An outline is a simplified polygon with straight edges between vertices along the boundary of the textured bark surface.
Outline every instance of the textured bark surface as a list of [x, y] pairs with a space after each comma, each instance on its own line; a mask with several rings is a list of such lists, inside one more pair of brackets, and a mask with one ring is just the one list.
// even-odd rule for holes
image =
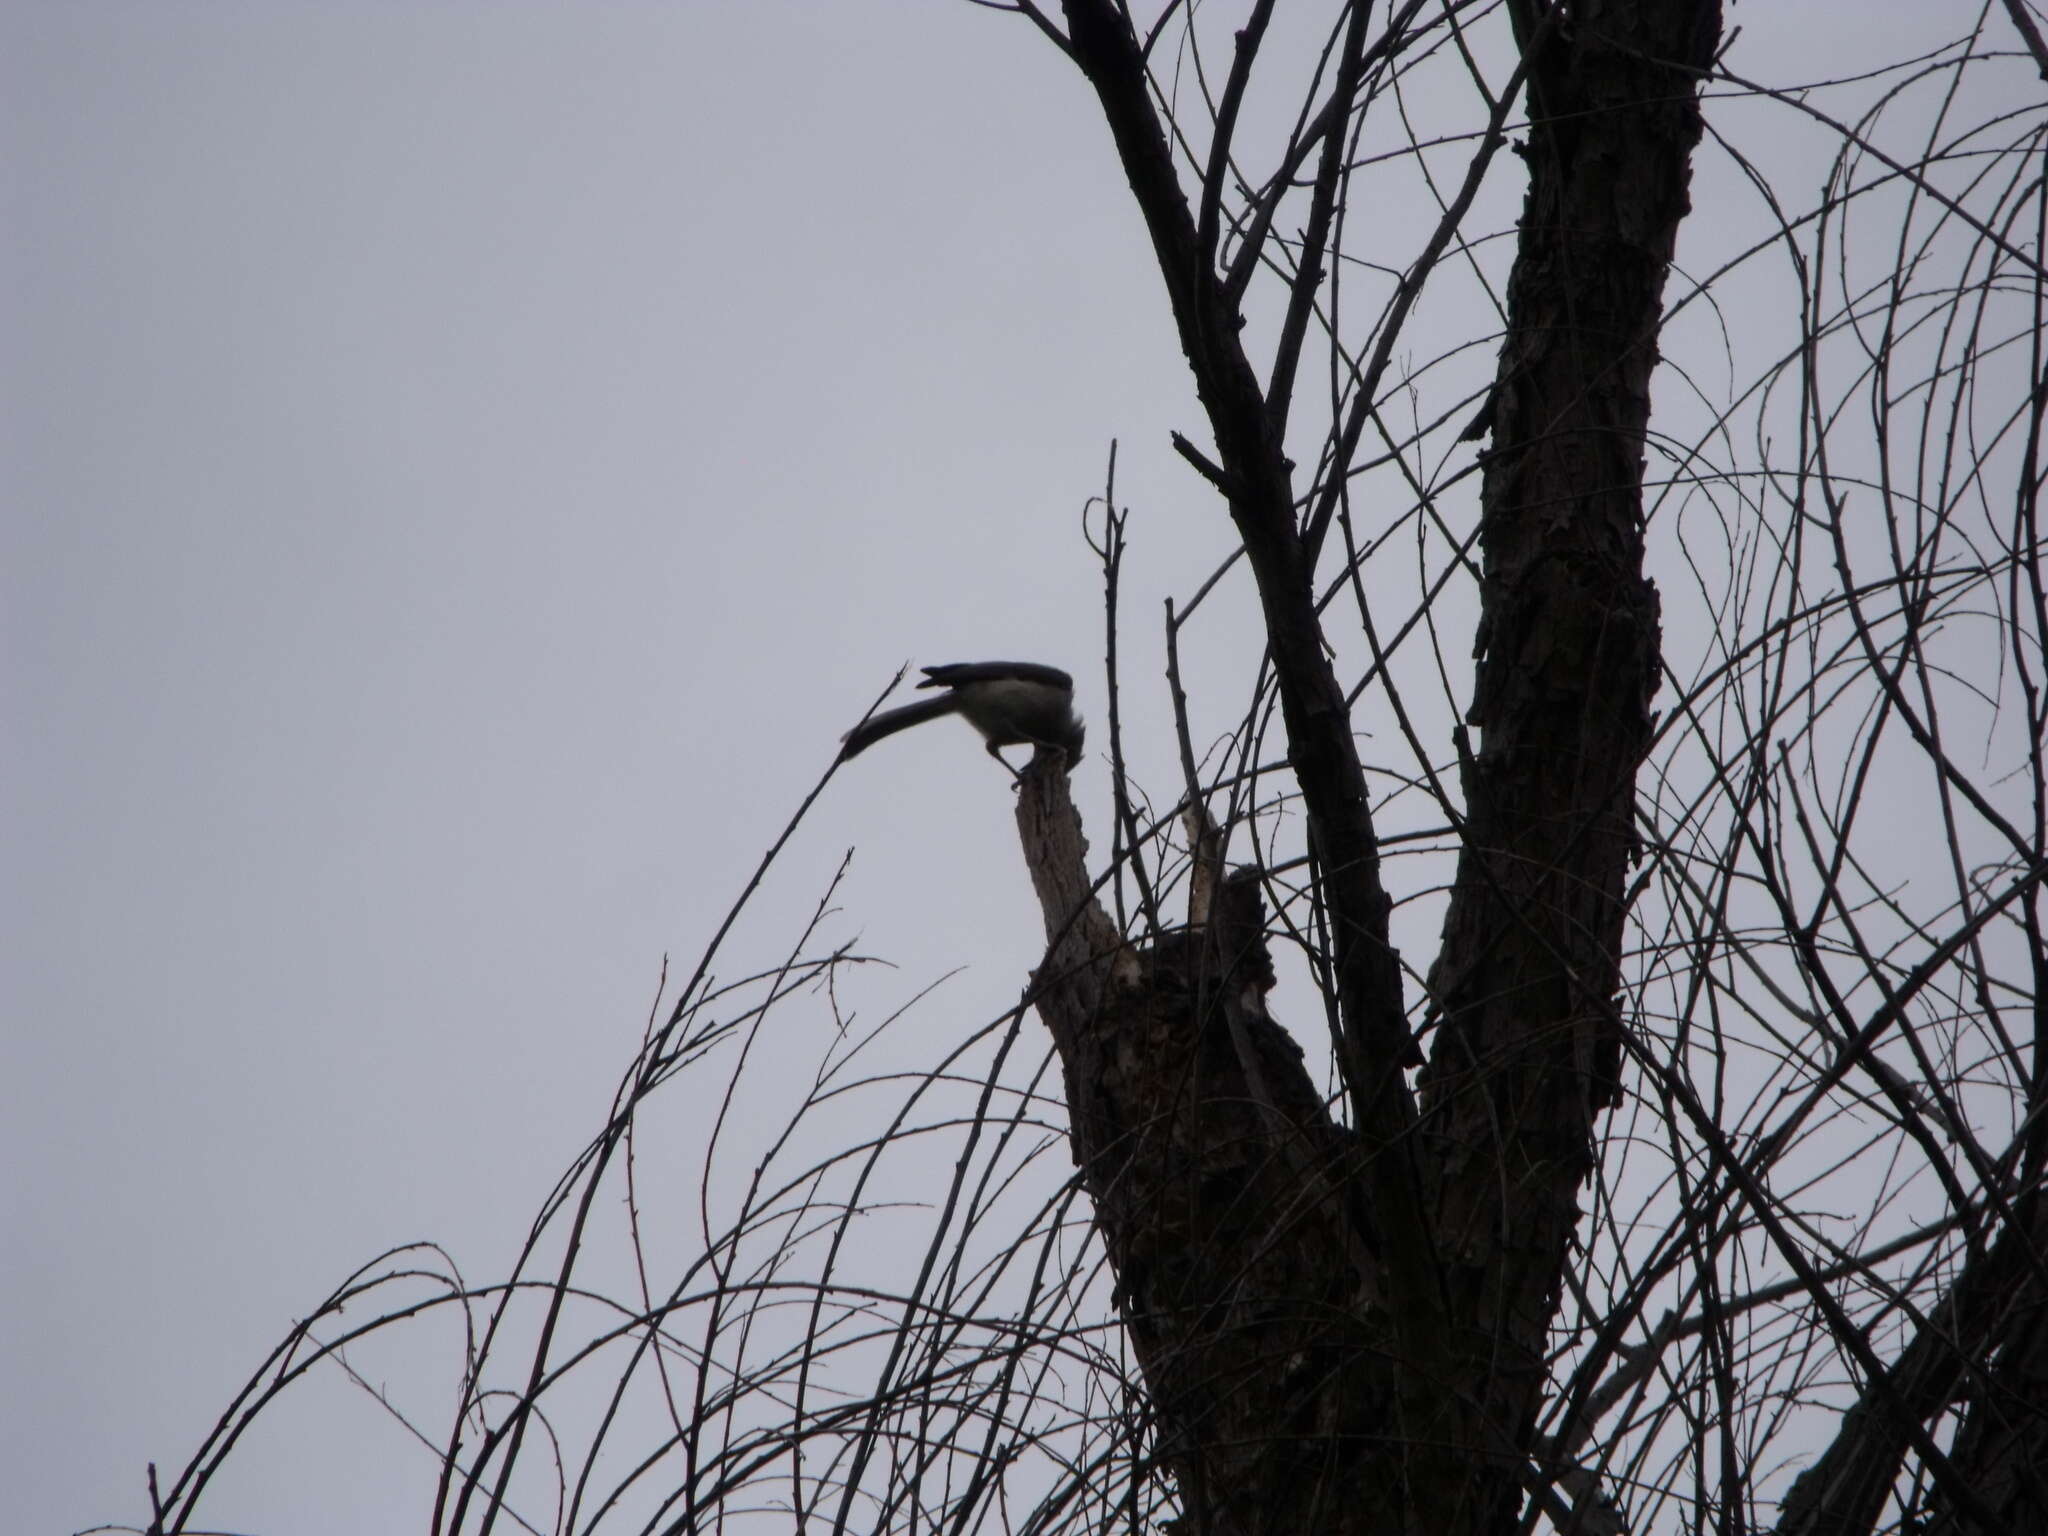
[[[1520, 228], [1482, 492], [1483, 583], [1465, 839], [1430, 990], [1441, 1024], [1422, 1078], [1425, 1132], [1436, 1152], [1431, 1213], [1465, 1389], [1452, 1404], [1524, 1452], [1543, 1382], [1546, 1335], [1592, 1157], [1595, 1112], [1615, 1101], [1620, 1052], [1616, 1004], [1637, 769], [1649, 744], [1659, 656], [1658, 595], [1643, 571], [1642, 452], [1665, 274], [1688, 202], [1689, 156], [1701, 132], [1691, 73], [1657, 61], [1705, 64], [1720, 23], [1715, 2], [1578, 5], [1569, 28], [1541, 29], [1536, 6], [1511, 6], [1530, 64], [1529, 190]], [[1502, 1475], [1481, 1529], [1508, 1517], [1518, 1490]]]
[[1053, 946], [1033, 993], [1061, 1053], [1072, 1111], [1074, 1149], [1116, 1276], [1118, 1304], [1150, 1390], [1159, 1450], [1189, 1505], [1190, 1529], [1233, 1536], [1398, 1529], [1401, 1498], [1382, 1472], [1390, 1422], [1387, 1315], [1381, 1308], [1377, 1241], [1360, 1192], [1357, 1139], [1334, 1123], [1303, 1065], [1301, 1047], [1267, 1015], [1262, 1000], [1273, 979], [1258, 880], [1241, 875], [1223, 882], [1206, 925], [1169, 933], [1144, 951], [1107, 946], [1115, 929], [1079, 883], [1083, 846], [1063, 773], [1041, 761], [1026, 772], [1017, 812]]
[[[1334, 1042], [1361, 1147], [1361, 1177], [1383, 1241], [1396, 1358], [1413, 1363], [1398, 1385], [1417, 1400], [1398, 1422], [1433, 1421], [1443, 1329], [1416, 1169], [1415, 1104], [1401, 1072], [1414, 1050], [1406, 1027], [1399, 959], [1389, 940], [1390, 902], [1381, 880], [1379, 852], [1350, 716], [1314, 607], [1307, 550], [1294, 514], [1293, 466], [1284, 453], [1284, 408], [1276, 410], [1244, 350], [1236, 298], [1215, 270], [1179, 182], [1167, 136], [1153, 106], [1143, 57], [1127, 16], [1108, 0], [1067, 0], [1071, 55], [1094, 87], [1152, 241], [1179, 335], [1222, 461], [1215, 474], [1255, 576], [1295, 776], [1301, 788], [1322, 902], [1328, 912], [1339, 1025]], [[1337, 67], [1339, 96], [1355, 87], [1365, 43], [1363, 7], [1353, 10]], [[1435, 1460], [1446, 1479], [1465, 1463], [1465, 1447], [1428, 1439], [1415, 1454]], [[1341, 155], [1331, 151], [1319, 176], [1333, 177]], [[1281, 397], [1293, 387], [1290, 379], [1275, 383]]]
[[[2033, 1218], [2015, 1227], [2029, 1234], [2027, 1261], [2014, 1263], [2015, 1280], [1997, 1288], [1994, 1316], [1986, 1324], [1988, 1370], [1973, 1376], [1964, 1419], [1950, 1456], [1961, 1481], [1975, 1492], [1983, 1511], [2008, 1532], [2048, 1531], [2048, 1284], [2043, 1275], [2048, 1240], [2048, 1203], [2037, 1189], [2029, 1200]], [[1930, 1502], [1934, 1515], [1925, 1528], [1931, 1536], [1960, 1536], [1983, 1528], [1983, 1522], [1957, 1507], [1947, 1488], [1938, 1488]]]
[[2022, 1199], [1997, 1241], [1971, 1258], [1895, 1363], [1865, 1386], [1831, 1445], [1796, 1482], [1787, 1497], [1778, 1529], [1785, 1536], [1850, 1536], [1875, 1529], [1884, 1516], [1919, 1425], [1929, 1423], [1958, 1399], [1969, 1405], [1948, 1456], [1949, 1475], [1935, 1479], [1928, 1496], [1929, 1536], [2048, 1530], [2048, 1339], [2048, 1203], [2038, 1187]]
[[[1283, 429], [1291, 372], [1276, 366], [1270, 399], [1245, 353], [1236, 303], [1182, 190], [1127, 16], [1105, 0], [1067, 0], [1068, 50], [1096, 90], [1148, 229], [1220, 460], [1205, 469], [1225, 497], [1254, 574], [1331, 934], [1342, 1069], [1357, 1136], [1335, 1127], [1230, 966], [1243, 945], [1192, 935], [1176, 949], [1111, 962], [1107, 939], [1080, 945], [1074, 895], [1087, 889], [1079, 867], [1038, 877], [1054, 950], [1040, 976], [1041, 1005], [1064, 1061], [1076, 1143], [1193, 1530], [1496, 1532], [1514, 1526], [1543, 1384], [1545, 1342], [1591, 1156], [1594, 1116], [1616, 1093], [1619, 960], [1635, 774], [1647, 746], [1658, 657], [1658, 599], [1642, 568], [1642, 452], [1662, 293], [1700, 127], [1692, 74], [1718, 38], [1718, 0], [1577, 4], [1564, 26], [1524, 3], [1514, 13], [1529, 60], [1531, 184], [1511, 286], [1482, 507], [1485, 568], [1466, 845], [1430, 990], [1439, 1025], [1419, 1107], [1400, 1070], [1412, 1058], [1369, 805], [1348, 710], [1317, 617]], [[1317, 174], [1296, 297], [1312, 297], [1344, 140], [1331, 132]], [[1035, 775], [1019, 806], [1035, 872], [1072, 813], [1061, 787]], [[1330, 121], [1345, 122], [1367, 43], [1361, 6], [1335, 49]]]

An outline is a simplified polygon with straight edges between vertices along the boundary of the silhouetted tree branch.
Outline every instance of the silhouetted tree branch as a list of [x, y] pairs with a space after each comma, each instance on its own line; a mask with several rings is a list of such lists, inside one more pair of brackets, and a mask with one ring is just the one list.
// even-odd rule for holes
[[[442, 1423], [435, 1531], [742, 1529], [1267, 1532], [2028, 1532], [2048, 1526], [2048, 941], [2048, 583], [2040, 518], [2048, 371], [2040, 26], [2021, 0], [1953, 18], [1957, 34], [1874, 71], [1769, 55], [1736, 71], [1718, 0], [1333, 0], [1321, 6], [1016, 2], [1019, 43], [1090, 84], [1143, 225], [1203, 417], [1145, 451], [1187, 462], [1172, 538], [1220, 543], [1210, 577], [1165, 603], [1169, 732], [1149, 741], [1119, 639], [1147, 525], [1103, 488], [1115, 856], [1094, 867], [1063, 759], [1025, 770], [1015, 810], [1046, 940], [1015, 1009], [949, 1031], [941, 1064], [890, 1062], [891, 1033], [925, 996], [864, 1024], [865, 958], [831, 939], [832, 890], [803, 934], [739, 982], [716, 981], [754, 887], [652, 1020], [607, 1122], [544, 1205], [511, 1276], [482, 1287], [408, 1250], [369, 1266], [295, 1331], [151, 1508], [176, 1532], [255, 1418], [321, 1366], [447, 1320], [461, 1386]], [[1246, 583], [1257, 631], [1211, 630], [1248, 659], [1243, 693], [1184, 664], [1182, 643]], [[656, 1208], [632, 1173], [643, 1136], [690, 1144], [697, 1209]]]

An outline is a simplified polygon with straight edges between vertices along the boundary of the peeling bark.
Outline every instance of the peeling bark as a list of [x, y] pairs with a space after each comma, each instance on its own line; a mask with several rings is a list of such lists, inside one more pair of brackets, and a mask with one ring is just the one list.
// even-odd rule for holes
[[[1233, 1022], [1229, 900], [1202, 935], [1134, 957], [1089, 986], [1070, 984], [1058, 934], [1093, 923], [1047, 902], [1055, 948], [1040, 999], [1066, 1067], [1077, 1149], [1161, 1421], [1161, 1443], [1198, 1531], [1499, 1531], [1515, 1521], [1545, 1381], [1544, 1347], [1591, 1157], [1594, 1116], [1617, 1096], [1619, 964], [1635, 775], [1649, 742], [1659, 643], [1657, 594], [1643, 572], [1642, 453], [1663, 288], [1700, 128], [1694, 77], [1719, 35], [1719, 0], [1577, 4], [1564, 22], [1530, 2], [1512, 6], [1531, 87], [1530, 172], [1482, 495], [1482, 622], [1465, 847], [1430, 990], [1441, 1023], [1418, 1103], [1400, 1071], [1413, 1057], [1369, 804], [1350, 719], [1319, 622], [1281, 429], [1292, 372], [1278, 365], [1270, 400], [1244, 352], [1236, 292], [1215, 270], [1177, 175], [1128, 17], [1106, 0], [1066, 0], [1068, 52], [1095, 88], [1145, 220], [1219, 458], [1183, 448], [1224, 495], [1253, 571], [1333, 941], [1340, 1060], [1357, 1140], [1301, 1096], [1306, 1077], [1263, 1014]], [[1303, 308], [1314, 291], [1366, 34], [1356, 6], [1336, 50], [1325, 137], [1293, 298]], [[1026, 783], [1020, 817], [1069, 816], [1047, 774]], [[1069, 897], [1086, 883], [1072, 871], [1039, 887]]]
[[[1665, 274], [1688, 202], [1689, 156], [1702, 130], [1689, 65], [1704, 65], [1719, 29], [1718, 3], [1576, 6], [1571, 25], [1545, 31], [1536, 5], [1511, 8], [1529, 57], [1530, 174], [1495, 391], [1481, 505], [1482, 595], [1465, 838], [1430, 989], [1441, 1023], [1422, 1081], [1425, 1127], [1437, 1150], [1431, 1214], [1467, 1381], [1458, 1401], [1524, 1449], [1544, 1382], [1544, 1343], [1593, 1155], [1594, 1117], [1617, 1099], [1620, 1053], [1617, 995], [1636, 774], [1648, 746], [1659, 661], [1659, 599], [1643, 568], [1642, 457]], [[1494, 1520], [1506, 1518], [1517, 1492], [1503, 1476], [1495, 1493]]]
[[1115, 1273], [1117, 1302], [1150, 1388], [1159, 1453], [1181, 1488], [1190, 1529], [1230, 1536], [1395, 1530], [1401, 1522], [1401, 1490], [1385, 1480], [1381, 1463], [1397, 1419], [1386, 1364], [1392, 1344], [1382, 1293], [1377, 1237], [1360, 1191], [1358, 1139], [1334, 1121], [1303, 1065], [1301, 1047], [1264, 1010], [1273, 977], [1258, 878], [1243, 871], [1222, 883], [1207, 924], [1171, 931], [1143, 951], [1109, 944], [1115, 927], [1087, 893], [1080, 828], [1058, 765], [1039, 759], [1025, 774], [1017, 815], [1053, 946], [1032, 993], [1062, 1055], [1072, 1113], [1074, 1151]]

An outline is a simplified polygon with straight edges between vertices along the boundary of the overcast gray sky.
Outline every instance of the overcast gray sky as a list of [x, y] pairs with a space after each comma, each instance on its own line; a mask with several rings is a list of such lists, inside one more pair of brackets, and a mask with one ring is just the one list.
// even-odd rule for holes
[[[1100, 605], [1079, 516], [1115, 435], [1147, 569], [1132, 669], [1152, 675], [1157, 593], [1186, 592], [1230, 545], [1227, 523], [1165, 445], [1196, 418], [1143, 239], [1088, 92], [1025, 26], [953, 0], [566, 5], [0, 0], [0, 112], [5, 112], [0, 467], [4, 467], [5, 1161], [0, 1485], [23, 1532], [144, 1519], [143, 1465], [178, 1466], [262, 1354], [350, 1268], [396, 1242], [439, 1238], [477, 1279], [503, 1271], [539, 1198], [596, 1126], [639, 1037], [663, 955], [692, 956], [852, 721], [901, 662], [1020, 655], [1069, 665], [1099, 719]], [[962, 739], [877, 751], [836, 782], [765, 898], [763, 931], [810, 908], [846, 847], [857, 845], [847, 927], [919, 985], [962, 963], [960, 1011], [981, 1018], [1016, 997], [1037, 919], [1016, 860], [1002, 778]], [[214, 1518], [251, 1530], [346, 1533], [414, 1523], [428, 1458], [338, 1384], [242, 1456]]]
[[[1102, 624], [1078, 517], [1114, 432], [1158, 447], [1187, 397], [1135, 224], [1083, 92], [1054, 55], [1004, 19], [957, 4], [559, 5], [87, 2], [4, 6], [6, 643], [6, 1289], [0, 1481], [20, 1531], [142, 1519], [144, 1462], [176, 1467], [281, 1332], [355, 1265], [397, 1241], [436, 1236], [480, 1276], [502, 1271], [539, 1197], [595, 1127], [639, 1036], [664, 952], [692, 955], [851, 722], [903, 661], [1024, 654], [1090, 673]], [[875, 755], [837, 782], [765, 910], [806, 911], [847, 845], [863, 942], [925, 981], [965, 960], [977, 1014], [1015, 998], [1035, 917], [1014, 859], [1004, 782], [966, 737]], [[215, 1507], [249, 1528], [346, 1532], [420, 1517], [373, 1467], [419, 1454], [343, 1392], [243, 1460], [254, 1486]]]

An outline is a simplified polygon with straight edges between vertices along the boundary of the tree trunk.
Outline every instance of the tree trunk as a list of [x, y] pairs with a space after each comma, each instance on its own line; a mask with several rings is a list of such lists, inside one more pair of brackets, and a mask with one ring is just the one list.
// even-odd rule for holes
[[[1437, 1150], [1431, 1212], [1464, 1378], [1445, 1412], [1471, 1415], [1521, 1460], [1545, 1381], [1545, 1335], [1579, 1215], [1577, 1191], [1593, 1164], [1595, 1113], [1617, 1101], [1622, 1036], [1616, 1005], [1637, 770], [1650, 742], [1660, 640], [1658, 594], [1643, 570], [1643, 448], [1666, 270], [1688, 205], [1689, 158], [1702, 130], [1691, 69], [1709, 61], [1720, 25], [1718, 0], [1577, 6], [1570, 25], [1545, 25], [1536, 4], [1510, 6], [1528, 62], [1530, 182], [1508, 294], [1509, 322], [1494, 390], [1481, 507], [1484, 563], [1476, 693], [1468, 718], [1479, 732], [1464, 775], [1467, 813], [1458, 871], [1429, 990], [1441, 1026], [1422, 1079], [1427, 1144]], [[1516, 1465], [1496, 1462], [1481, 1529], [1497, 1528], [1517, 1502]]]
[[[1409, 1050], [1363, 773], [1311, 596], [1310, 562], [1279, 431], [1285, 401], [1265, 398], [1243, 349], [1240, 317], [1180, 186], [1128, 20], [1104, 0], [1068, 0], [1069, 51], [1096, 88], [1149, 230], [1221, 461], [1208, 470], [1228, 501], [1258, 584], [1290, 745], [1331, 921], [1343, 1067], [1356, 1131], [1336, 1126], [1242, 978], [1258, 925], [1239, 900], [1221, 902], [1209, 927], [1140, 957], [1112, 950], [1073, 855], [1079, 837], [1057, 773], [1031, 774], [1018, 808], [1055, 948], [1039, 975], [1040, 1003], [1065, 1065], [1076, 1150], [1117, 1275], [1119, 1300], [1157, 1409], [1159, 1453], [1176, 1476], [1191, 1529], [1204, 1532], [1503, 1531], [1516, 1520], [1545, 1373], [1544, 1343], [1592, 1155], [1593, 1115], [1616, 1096], [1620, 1033], [1615, 1008], [1636, 770], [1649, 742], [1659, 643], [1657, 596], [1642, 570], [1643, 445], [1662, 294], [1700, 128], [1694, 78], [1719, 36], [1719, 0], [1577, 5], [1567, 24], [1524, 2], [1513, 10], [1530, 71], [1530, 183], [1496, 388], [1482, 504], [1483, 611], [1464, 850], [1430, 991], [1440, 1026], [1417, 1105], [1398, 1068]], [[1340, 146], [1365, 38], [1360, 7], [1338, 53], [1329, 143]], [[1312, 288], [1322, 253], [1310, 232], [1298, 281]]]

